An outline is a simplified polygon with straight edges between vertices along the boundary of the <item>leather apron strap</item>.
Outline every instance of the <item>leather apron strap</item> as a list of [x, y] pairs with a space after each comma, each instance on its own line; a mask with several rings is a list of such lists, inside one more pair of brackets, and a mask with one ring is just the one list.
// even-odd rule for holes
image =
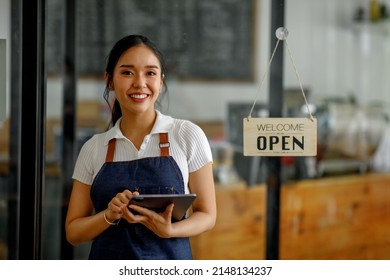
[[110, 140], [108, 144], [107, 155], [106, 153], [106, 158], [105, 162], [113, 162], [114, 155], [115, 149], [116, 139], [114, 138]]

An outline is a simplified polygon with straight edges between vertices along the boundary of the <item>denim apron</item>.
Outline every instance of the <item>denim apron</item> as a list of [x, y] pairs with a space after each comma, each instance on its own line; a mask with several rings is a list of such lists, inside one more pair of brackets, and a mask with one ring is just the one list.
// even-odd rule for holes
[[[106, 209], [108, 204], [114, 196], [118, 193], [128, 189], [132, 192], [137, 191], [141, 194], [155, 194], [184, 193], [184, 184], [181, 172], [176, 162], [169, 154], [168, 133], [160, 133], [160, 146], [161, 156], [144, 158], [130, 161], [113, 162], [116, 139], [110, 140], [105, 162], [93, 181], [91, 188], [91, 198], [97, 213]], [[118, 225], [111, 226], [97, 237], [92, 244], [89, 259], [103, 259], [107, 260], [112, 259], [140, 259], [144, 260], [157, 259], [161, 260], [166, 259], [192, 259], [192, 255], [189, 240], [189, 238], [160, 238], [142, 224], [130, 224], [125, 220], [121, 220]]]

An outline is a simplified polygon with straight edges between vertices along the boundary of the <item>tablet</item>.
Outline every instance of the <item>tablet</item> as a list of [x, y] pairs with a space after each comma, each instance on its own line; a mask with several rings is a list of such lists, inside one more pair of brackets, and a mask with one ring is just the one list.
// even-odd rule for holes
[[185, 216], [186, 212], [189, 208], [195, 199], [197, 194], [145, 194], [141, 195], [133, 196], [131, 200], [129, 201], [129, 205], [132, 204], [138, 205], [158, 212], [163, 212], [169, 204], [174, 203], [174, 206], [172, 215], [173, 219], [177, 220], [181, 220]]

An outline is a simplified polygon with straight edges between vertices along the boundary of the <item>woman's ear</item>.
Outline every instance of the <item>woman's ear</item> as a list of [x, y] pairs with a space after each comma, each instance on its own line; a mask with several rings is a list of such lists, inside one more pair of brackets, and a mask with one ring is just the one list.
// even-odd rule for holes
[[160, 92], [162, 89], [164, 84], [164, 80], [165, 76], [164, 74], [161, 75], [161, 79]]
[[108, 86], [109, 91], [114, 91], [114, 87], [112, 82], [112, 78], [110, 76], [106, 71], [104, 77], [107, 88]]

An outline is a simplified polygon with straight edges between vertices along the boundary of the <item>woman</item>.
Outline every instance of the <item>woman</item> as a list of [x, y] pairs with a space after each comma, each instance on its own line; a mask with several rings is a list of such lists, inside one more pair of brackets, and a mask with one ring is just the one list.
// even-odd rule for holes
[[[110, 52], [107, 62], [105, 77], [106, 85], [105, 97], [107, 101], [109, 92], [115, 92], [115, 101], [112, 113], [112, 128], [104, 133], [95, 135], [83, 145], [77, 160], [73, 176], [74, 182], [66, 220], [66, 235], [69, 242], [74, 245], [93, 240], [89, 259], [192, 259], [191, 251], [188, 237], [210, 230], [215, 224], [216, 214], [215, 192], [212, 171], [212, 156], [206, 136], [199, 127], [188, 121], [176, 119], [162, 114], [155, 109], [155, 104], [162, 90], [166, 89], [164, 81], [165, 66], [161, 53], [148, 38], [138, 35], [130, 35], [118, 41]], [[129, 199], [140, 193], [173, 193], [195, 193], [197, 197], [192, 206], [192, 214], [180, 221], [173, 221], [171, 217], [174, 204], [168, 205], [164, 212], [160, 213], [135, 205], [128, 206]]]

